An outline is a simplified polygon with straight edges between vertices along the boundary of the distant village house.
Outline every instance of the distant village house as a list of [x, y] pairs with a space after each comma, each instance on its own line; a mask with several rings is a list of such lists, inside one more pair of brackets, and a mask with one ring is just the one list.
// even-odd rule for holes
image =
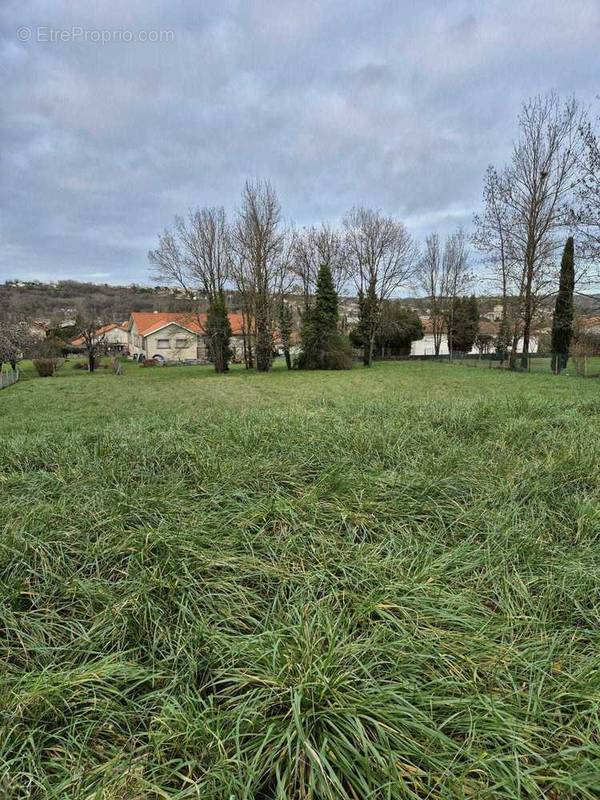
[[[124, 353], [128, 351], [129, 338], [127, 324], [125, 321], [123, 324], [111, 323], [103, 326], [95, 332], [96, 341], [101, 344], [103, 349], [110, 353]], [[71, 342], [73, 347], [80, 348], [85, 347], [85, 341], [83, 337], [78, 337]]]
[[[154, 359], [167, 363], [191, 361], [208, 362], [210, 354], [206, 334], [206, 314], [185, 314], [173, 312], [132, 312], [128, 321], [129, 353], [135, 360]], [[234, 360], [239, 361], [243, 360], [243, 323], [242, 316], [237, 314], [228, 314], [232, 332], [230, 344]]]
[[[476, 340], [470, 352], [471, 355], [479, 355], [494, 351], [494, 342], [499, 332], [499, 323], [480, 318], [479, 325], [480, 338]], [[435, 345], [435, 339], [433, 331], [433, 324], [431, 319], [422, 317], [421, 321], [424, 334], [423, 338], [412, 342], [410, 356], [436, 356]], [[439, 355], [449, 355], [448, 338], [445, 332], [440, 337]], [[538, 353], [538, 340], [535, 336], [530, 339], [529, 353]], [[523, 352], [523, 341], [521, 337], [516, 348], [518, 353]], [[482, 341], [488, 342], [488, 350], [483, 352]]]

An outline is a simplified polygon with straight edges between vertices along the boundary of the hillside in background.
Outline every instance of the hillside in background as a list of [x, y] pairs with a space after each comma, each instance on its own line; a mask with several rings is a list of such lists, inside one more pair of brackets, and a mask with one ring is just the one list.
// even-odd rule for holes
[[10, 281], [0, 285], [0, 310], [14, 318], [44, 321], [49, 324], [58, 324], [82, 308], [93, 308], [100, 318], [121, 321], [127, 319], [131, 310], [148, 311], [174, 311], [182, 309], [184, 302], [181, 296], [164, 287], [149, 287], [137, 285], [123, 286], [115, 286], [104, 284], [83, 283], [69, 280], [52, 283]]
[[[74, 316], [78, 310], [93, 309], [95, 314], [102, 319], [121, 322], [127, 319], [131, 311], [184, 311], [188, 306], [188, 302], [181, 292], [170, 287], [137, 285], [119, 286], [104, 284], [85, 283], [72, 280], [59, 281], [51, 283], [15, 281], [0, 283], [0, 317], [41, 321], [50, 326], [58, 325]], [[584, 315], [597, 313], [600, 308], [600, 295], [576, 295], [576, 303]], [[358, 304], [355, 297], [347, 296], [340, 299], [340, 309], [350, 325], [357, 321], [358, 314]], [[427, 315], [427, 300], [423, 298], [409, 297], [404, 299], [407, 305], [422, 315]], [[480, 313], [484, 315], [491, 311], [499, 301], [499, 297], [487, 295], [479, 298]], [[230, 310], [235, 312], [240, 310], [237, 294], [231, 291], [226, 297]], [[554, 303], [551, 298], [548, 306], [549, 310]], [[298, 308], [303, 303], [298, 295]]]

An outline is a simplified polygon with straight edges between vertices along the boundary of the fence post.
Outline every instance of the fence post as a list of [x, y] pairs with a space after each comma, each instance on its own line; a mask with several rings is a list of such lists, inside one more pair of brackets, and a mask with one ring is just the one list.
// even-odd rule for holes
[[584, 360], [583, 365], [583, 373], [584, 377], [587, 377], [587, 356], [588, 355], [584, 354], [583, 359]]
[[14, 370], [6, 371], [0, 370], [0, 389], [6, 388], [17, 382], [19, 377], [19, 372], [18, 368]]

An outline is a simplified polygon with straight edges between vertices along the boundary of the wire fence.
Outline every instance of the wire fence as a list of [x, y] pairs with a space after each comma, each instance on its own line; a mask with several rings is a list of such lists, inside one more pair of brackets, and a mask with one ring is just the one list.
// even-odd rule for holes
[[0, 389], [3, 389], [17, 382], [19, 378], [19, 371], [17, 368], [16, 370], [4, 371], [0, 371]]
[[[452, 357], [444, 356], [437, 359], [443, 361], [474, 368], [499, 369], [513, 369], [517, 371], [541, 374], [555, 374], [554, 361], [551, 354], [530, 354], [524, 358], [518, 353], [516, 363], [512, 366], [508, 359], [502, 360], [497, 355], [478, 355], [454, 353]], [[564, 368], [560, 370], [560, 375], [596, 378], [600, 378], [600, 355], [572, 355], [568, 359]]]

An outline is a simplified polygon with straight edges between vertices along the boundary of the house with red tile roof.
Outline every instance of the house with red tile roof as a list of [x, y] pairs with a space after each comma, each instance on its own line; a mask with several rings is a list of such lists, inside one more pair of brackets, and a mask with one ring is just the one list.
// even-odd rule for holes
[[[196, 360], [204, 362], [209, 361], [206, 334], [207, 314], [168, 312], [132, 312], [127, 324], [128, 332], [128, 347], [130, 355], [136, 360], [155, 359], [167, 363], [172, 363]], [[228, 314], [232, 330], [231, 348], [240, 361], [243, 355], [243, 323], [242, 316], [237, 314]]]
[[583, 317], [580, 319], [579, 326], [584, 332], [591, 334], [600, 334], [600, 316], [594, 315]]
[[[100, 343], [109, 351], [118, 353], [127, 351], [129, 339], [127, 322], [117, 323], [112, 322], [102, 326], [95, 331], [95, 340]], [[83, 337], [78, 337], [70, 342], [75, 347], [83, 347], [85, 342]]]

